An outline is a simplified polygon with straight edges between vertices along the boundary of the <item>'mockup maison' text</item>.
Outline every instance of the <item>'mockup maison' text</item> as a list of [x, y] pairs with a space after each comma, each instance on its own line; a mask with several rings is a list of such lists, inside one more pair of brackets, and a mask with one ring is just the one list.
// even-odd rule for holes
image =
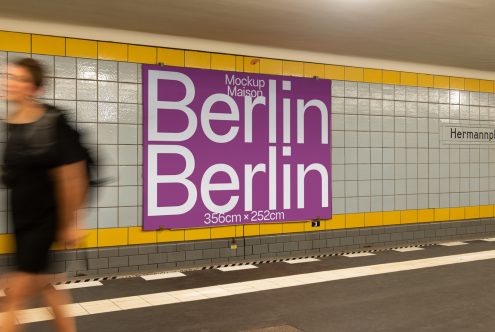
[[234, 74], [230, 75], [226, 74], [225, 77], [225, 83], [227, 87], [227, 95], [235, 97], [242, 97], [247, 96], [254, 97], [263, 96], [262, 88], [266, 85], [265, 80], [261, 79], [254, 79], [248, 76], [240, 78], [235, 76]]

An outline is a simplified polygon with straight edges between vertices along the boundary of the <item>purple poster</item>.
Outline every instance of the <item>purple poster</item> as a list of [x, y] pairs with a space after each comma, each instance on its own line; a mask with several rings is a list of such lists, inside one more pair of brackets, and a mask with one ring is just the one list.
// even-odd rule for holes
[[144, 149], [144, 187], [143, 224], [145, 230], [203, 227], [306, 220], [317, 218], [331, 218], [331, 163], [330, 104], [331, 82], [326, 80], [184, 68], [143, 65]]

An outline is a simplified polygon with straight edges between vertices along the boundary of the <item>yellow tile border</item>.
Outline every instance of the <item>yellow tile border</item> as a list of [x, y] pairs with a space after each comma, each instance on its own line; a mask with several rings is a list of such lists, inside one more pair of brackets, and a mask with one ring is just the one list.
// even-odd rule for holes
[[[451, 208], [441, 208], [413, 210], [356, 213], [335, 215], [330, 220], [321, 220], [320, 228], [311, 227], [311, 221], [299, 221], [278, 223], [235, 225], [204, 228], [143, 231], [141, 227], [94, 229], [87, 230], [87, 237], [75, 249], [154, 243], [178, 242], [254, 236], [267, 235], [276, 235], [331, 230], [394, 225], [413, 223], [420, 223], [439, 222], [453, 220], [465, 220], [483, 218], [493, 218], [495, 214], [495, 205], [486, 205], [482, 206], [470, 206]], [[14, 234], [0, 234], [0, 254], [14, 253]], [[60, 246], [53, 246], [54, 251], [67, 249]]]
[[[203, 68], [211, 68], [212, 54], [221, 54], [187, 49], [176, 49], [166, 48], [149, 45], [142, 45], [66, 37], [13, 32], [0, 29], [0, 51], [73, 56], [119, 61], [142, 61], [146, 63], [162, 63], [178, 66], [188, 65], [192, 67]], [[495, 92], [495, 81], [479, 79], [437, 75], [426, 73], [404, 72], [376, 68], [352, 67], [340, 65], [305, 62], [282, 59], [267, 59], [249, 56], [224, 54], [227, 56], [235, 56], [235, 71], [259, 73], [261, 60], [276, 63], [277, 69], [261, 70], [280, 75], [287, 74], [293, 76], [315, 77], [339, 80], [349, 80], [361, 82], [378, 83], [447, 89], [487, 92]], [[79, 46], [74, 48], [73, 43], [77, 41], [84, 41], [87, 49], [83, 49]], [[136, 55], [134, 51], [139, 49], [146, 50], [146, 55], [140, 54]], [[288, 69], [283, 63], [292, 64], [298, 66]], [[97, 43], [96, 54], [93, 48], [93, 43]], [[47, 50], [52, 45], [56, 48]], [[166, 61], [169, 57], [172, 61]]]

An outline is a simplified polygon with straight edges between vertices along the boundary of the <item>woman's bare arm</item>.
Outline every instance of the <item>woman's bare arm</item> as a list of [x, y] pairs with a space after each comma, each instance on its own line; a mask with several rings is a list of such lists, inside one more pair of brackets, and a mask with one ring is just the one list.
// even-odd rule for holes
[[69, 245], [73, 245], [78, 239], [76, 213], [79, 209], [83, 207], [88, 185], [86, 166], [86, 161], [81, 161], [76, 163], [64, 165], [53, 169], [58, 208], [59, 223], [58, 228], [59, 241], [65, 242]]

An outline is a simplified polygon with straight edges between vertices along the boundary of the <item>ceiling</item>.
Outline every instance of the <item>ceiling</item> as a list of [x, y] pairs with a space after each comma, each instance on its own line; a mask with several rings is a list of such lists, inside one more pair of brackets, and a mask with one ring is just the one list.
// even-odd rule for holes
[[491, 0], [244, 0], [87, 0], [0, 0], [0, 17], [24, 19], [138, 31], [152, 33], [192, 37], [299, 50], [458, 67], [495, 72], [495, 1]]

